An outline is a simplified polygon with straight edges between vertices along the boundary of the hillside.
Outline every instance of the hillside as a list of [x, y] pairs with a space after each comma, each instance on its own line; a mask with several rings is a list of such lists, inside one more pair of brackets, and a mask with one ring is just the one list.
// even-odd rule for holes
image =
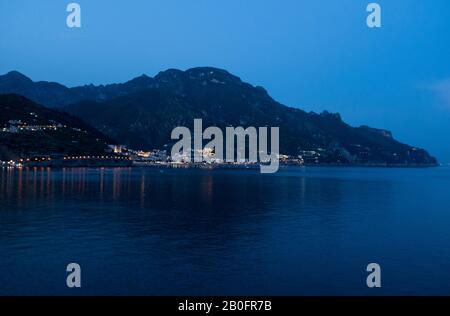
[[34, 82], [20, 73], [12, 72], [0, 77], [0, 92], [5, 91], [21, 93], [27, 97], [51, 107], [59, 107], [79, 117], [105, 134], [121, 143], [137, 149], [148, 149], [165, 148], [172, 143], [170, 139], [170, 131], [177, 126], [192, 126], [194, 118], [202, 118], [205, 126], [217, 126], [223, 128], [227, 126], [280, 126], [280, 153], [295, 156], [301, 155], [307, 162], [317, 163], [414, 166], [419, 165], [437, 165], [436, 159], [430, 156], [425, 150], [401, 143], [394, 139], [390, 132], [365, 126], [353, 127], [345, 123], [338, 114], [324, 112], [319, 114], [283, 105], [272, 99], [264, 88], [253, 86], [224, 70], [210, 67], [201, 67], [184, 71], [173, 69], [161, 72], [153, 78], [144, 75], [122, 84], [116, 84], [96, 86], [92, 85], [72, 88], [68, 88], [56, 83]]
[[37, 157], [48, 157], [56, 155], [81, 155], [100, 154], [105, 152], [106, 144], [111, 142], [110, 138], [105, 136], [101, 133], [74, 116], [44, 107], [33, 102], [21, 96], [13, 94], [0, 95], [0, 160], [18, 160], [18, 158]]
[[434, 165], [437, 161], [425, 151], [396, 141], [389, 132], [364, 126], [356, 129], [343, 122], [339, 115], [326, 112], [319, 114], [306, 112], [285, 106], [273, 100], [263, 88], [253, 86], [245, 82], [223, 70], [212, 68], [195, 68], [187, 71], [173, 70], [162, 72], [155, 77], [152, 88], [102, 102], [87, 101], [67, 106], [67, 110], [84, 119], [105, 133], [129, 145], [147, 149], [158, 148], [170, 143], [170, 130], [179, 125], [191, 127], [194, 118], [202, 118], [205, 126], [218, 126], [223, 128], [227, 126], [280, 126], [280, 150], [282, 154], [307, 156], [311, 161], [322, 163], [367, 164], [414, 165]]

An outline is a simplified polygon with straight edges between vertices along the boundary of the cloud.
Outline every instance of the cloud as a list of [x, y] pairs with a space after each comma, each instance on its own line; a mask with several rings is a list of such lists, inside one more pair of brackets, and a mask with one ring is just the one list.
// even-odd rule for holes
[[429, 88], [432, 92], [434, 92], [438, 99], [441, 106], [445, 108], [450, 109], [450, 78], [449, 78], [439, 81], [438, 81], [430, 85]]

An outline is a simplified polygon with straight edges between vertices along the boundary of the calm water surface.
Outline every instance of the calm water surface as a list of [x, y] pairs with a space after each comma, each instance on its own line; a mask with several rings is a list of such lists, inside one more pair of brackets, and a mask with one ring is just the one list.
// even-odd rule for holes
[[[188, 169], [174, 170], [144, 169], [0, 169], [0, 294], [44, 294], [239, 295], [392, 294], [450, 294], [450, 167], [428, 169], [310, 168], [285, 168], [275, 175], [261, 175], [255, 170], [217, 170], [209, 171]], [[366, 266], [373, 261], [382, 266], [382, 289], [372, 290], [366, 288]], [[72, 262], [80, 263], [82, 270], [82, 289], [66, 289], [66, 265]]]

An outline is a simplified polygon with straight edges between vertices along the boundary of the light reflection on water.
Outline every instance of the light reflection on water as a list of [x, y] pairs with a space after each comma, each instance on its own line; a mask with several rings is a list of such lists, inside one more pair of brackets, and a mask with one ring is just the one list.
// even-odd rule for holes
[[[0, 294], [181, 294], [190, 295], [213, 294], [247, 295], [358, 294], [448, 294], [450, 290], [450, 213], [450, 169], [284, 168], [276, 175], [262, 175], [252, 170], [180, 170], [125, 168], [109, 169], [70, 168], [66, 169], [36, 168], [10, 169], [2, 168], [0, 172]], [[83, 288], [75, 293], [65, 288], [65, 266], [71, 262], [78, 262], [83, 268]], [[383, 269], [383, 289], [374, 292], [365, 287], [366, 265], [371, 262], [379, 262]]]

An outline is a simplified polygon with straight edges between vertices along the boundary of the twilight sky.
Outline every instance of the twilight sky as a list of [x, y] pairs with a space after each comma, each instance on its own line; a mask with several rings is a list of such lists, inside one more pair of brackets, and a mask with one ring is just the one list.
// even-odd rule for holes
[[[450, 162], [450, 41], [450, 0], [373, 0], [382, 6], [382, 29], [369, 29], [366, 24], [368, 0], [135, 0], [131, 1], [83, 0], [74, 1], [56, 0], [0, 0], [0, 75], [12, 70], [17, 70], [36, 80], [56, 81], [70, 86], [92, 83], [101, 84], [126, 81], [143, 73], [153, 76], [158, 72], [170, 68], [185, 69], [198, 66], [213, 66], [226, 69], [252, 84], [264, 86], [275, 99], [287, 105], [314, 111], [328, 110], [341, 113], [345, 121], [355, 126], [364, 124], [391, 130], [399, 141], [426, 148], [442, 162]], [[71, 2], [80, 3], [82, 10], [82, 28], [72, 30], [66, 26], [66, 6]]]

